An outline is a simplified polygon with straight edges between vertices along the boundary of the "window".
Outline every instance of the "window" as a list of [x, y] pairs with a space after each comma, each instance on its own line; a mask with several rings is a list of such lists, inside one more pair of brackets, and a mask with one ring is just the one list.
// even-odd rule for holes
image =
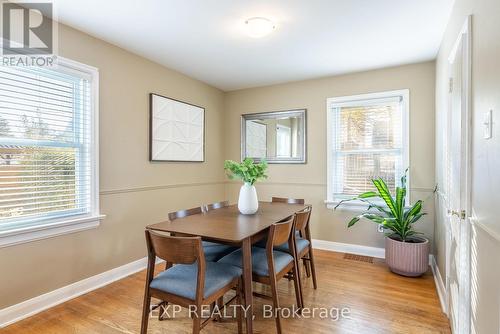
[[279, 157], [291, 157], [291, 128], [287, 126], [279, 124], [277, 124], [276, 127], [276, 156]]
[[59, 65], [54, 68], [40, 68], [0, 67], [0, 246], [11, 244], [87, 228], [97, 226], [99, 222], [98, 184], [97, 165], [98, 150], [97, 125], [97, 93], [98, 77], [97, 70], [85, 65], [58, 58]]
[[376, 190], [370, 180], [380, 177], [384, 179], [392, 191], [398, 186], [400, 178], [409, 164], [408, 151], [408, 117], [409, 95], [408, 89], [388, 92], [327, 99], [328, 155], [328, 176], [327, 203], [337, 203], [342, 200], [367, 191]]

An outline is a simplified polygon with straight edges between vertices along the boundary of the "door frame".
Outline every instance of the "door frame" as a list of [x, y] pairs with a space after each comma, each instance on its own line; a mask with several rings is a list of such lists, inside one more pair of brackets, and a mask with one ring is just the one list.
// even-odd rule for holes
[[[448, 65], [452, 64], [458, 51], [461, 41], [465, 50], [463, 55], [462, 72], [462, 133], [464, 136], [464, 158], [461, 162], [465, 172], [464, 188], [462, 189], [464, 197], [464, 207], [459, 209], [465, 210], [465, 218], [461, 222], [460, 234], [459, 257], [460, 259], [459, 280], [458, 323], [458, 328], [452, 328], [452, 331], [457, 334], [466, 334], [470, 333], [471, 298], [470, 291], [470, 255], [471, 233], [471, 195], [472, 163], [472, 91], [471, 87], [472, 71], [472, 38], [471, 34], [472, 22], [472, 17], [470, 14], [466, 19], [451, 51], [448, 60]], [[449, 246], [451, 238], [450, 230], [448, 227], [447, 232], [446, 271], [446, 281], [447, 309], [450, 310], [450, 280], [449, 282], [451, 256]], [[451, 96], [448, 100], [447, 117], [448, 125], [450, 119], [449, 114], [451, 110]], [[447, 128], [446, 139], [449, 144], [450, 140], [449, 127]], [[451, 318], [451, 313], [447, 315]], [[451, 78], [451, 74], [447, 77]], [[450, 85], [454, 84], [450, 81]], [[450, 223], [448, 219], [447, 224]]]

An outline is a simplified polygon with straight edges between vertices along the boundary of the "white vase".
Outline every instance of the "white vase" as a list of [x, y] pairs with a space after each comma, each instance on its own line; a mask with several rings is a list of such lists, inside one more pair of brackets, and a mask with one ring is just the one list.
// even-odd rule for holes
[[255, 186], [248, 184], [250, 183], [245, 183], [241, 186], [239, 195], [238, 206], [239, 211], [243, 214], [253, 214], [257, 212], [258, 208], [258, 201], [257, 194]]

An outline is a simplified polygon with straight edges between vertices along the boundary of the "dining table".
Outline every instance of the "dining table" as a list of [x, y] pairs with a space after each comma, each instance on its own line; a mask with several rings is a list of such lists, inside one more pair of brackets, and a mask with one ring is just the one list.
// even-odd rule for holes
[[239, 212], [237, 205], [232, 205], [202, 213], [192, 215], [170, 221], [166, 221], [146, 226], [147, 229], [174, 234], [180, 234], [196, 236], [200, 236], [203, 240], [241, 247], [243, 259], [244, 305], [247, 311], [245, 315], [246, 333], [253, 333], [253, 305], [251, 248], [253, 244], [266, 237], [270, 226], [291, 216], [295, 213], [306, 208], [306, 204], [292, 204], [272, 202], [259, 202], [258, 211], [254, 214], [246, 215]]

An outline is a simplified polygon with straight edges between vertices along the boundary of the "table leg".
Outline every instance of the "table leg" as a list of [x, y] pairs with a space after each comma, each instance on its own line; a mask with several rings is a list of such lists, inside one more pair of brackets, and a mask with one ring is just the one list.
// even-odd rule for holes
[[246, 323], [246, 329], [248, 334], [253, 333], [253, 305], [252, 282], [252, 270], [251, 247], [251, 239], [247, 238], [242, 242], [243, 270], [244, 288], [245, 304], [248, 308], [245, 319]]

